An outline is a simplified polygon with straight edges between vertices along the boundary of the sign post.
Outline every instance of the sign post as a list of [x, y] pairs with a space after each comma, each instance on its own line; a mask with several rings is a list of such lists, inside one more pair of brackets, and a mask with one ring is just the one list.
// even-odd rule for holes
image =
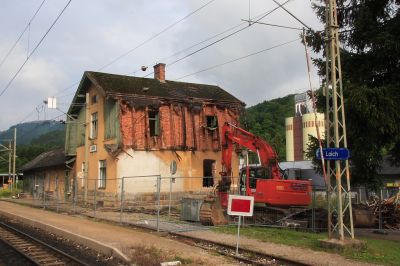
[[252, 216], [253, 214], [254, 202], [254, 197], [252, 196], [228, 195], [228, 209], [227, 211], [228, 215], [237, 215], [239, 219], [238, 224], [237, 236], [236, 255], [238, 255], [239, 246], [241, 221], [243, 216]]

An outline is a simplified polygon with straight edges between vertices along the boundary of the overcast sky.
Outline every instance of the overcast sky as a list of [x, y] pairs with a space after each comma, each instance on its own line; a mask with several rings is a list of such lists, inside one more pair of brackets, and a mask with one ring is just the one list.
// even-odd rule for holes
[[[107, 67], [101, 70], [103, 72], [141, 76], [151, 73], [155, 63], [162, 62], [167, 64], [166, 79], [218, 85], [250, 106], [271, 99], [305, 91], [308, 87], [308, 82], [304, 48], [299, 40], [283, 46], [269, 50], [248, 58], [180, 79], [185, 76], [228, 61], [299, 38], [299, 31], [256, 24], [171, 66], [169, 64], [212, 42], [242, 27], [237, 28], [175, 56], [170, 56], [193, 45], [240, 24], [243, 19], [249, 19], [249, 0], [214, 0], [203, 8]], [[206, 0], [72, 0], [71, 3], [11, 85], [0, 98], [0, 130], [4, 130], [17, 123], [36, 120], [63, 118], [60, 111], [43, 108], [42, 101], [48, 97], [56, 96], [60, 109], [66, 111], [84, 71], [96, 71], [131, 50], [210, 1]], [[9, 57], [0, 68], [0, 92], [2, 91], [64, 7], [69, 0], [47, 0]], [[19, 36], [43, 0], [0, 0], [0, 60], [2, 60]], [[309, 26], [319, 30], [323, 28], [312, 11], [310, 0], [291, 0], [284, 6]], [[259, 22], [302, 28], [302, 25], [282, 9], [278, 9]], [[250, 0], [250, 16], [254, 17], [269, 11], [278, 6], [271, 0]], [[313, 68], [313, 84], [316, 88], [320, 82]], [[149, 67], [145, 73], [139, 69], [142, 65]]]

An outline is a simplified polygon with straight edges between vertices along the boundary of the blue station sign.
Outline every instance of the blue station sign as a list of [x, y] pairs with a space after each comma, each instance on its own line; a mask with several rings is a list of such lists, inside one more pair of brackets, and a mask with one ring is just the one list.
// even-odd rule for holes
[[[326, 160], [346, 160], [350, 157], [350, 153], [348, 149], [346, 148], [323, 148], [323, 158]], [[320, 149], [317, 149], [316, 153], [316, 157], [317, 159], [321, 159], [321, 156]]]

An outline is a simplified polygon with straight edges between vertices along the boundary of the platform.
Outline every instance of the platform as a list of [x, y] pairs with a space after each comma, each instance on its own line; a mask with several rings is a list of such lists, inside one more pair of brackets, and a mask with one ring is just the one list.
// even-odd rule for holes
[[[0, 201], [0, 214], [5, 216], [12, 217], [24, 222], [71, 239], [77, 242], [108, 254], [113, 254], [121, 259], [129, 260], [129, 250], [135, 246], [153, 246], [166, 252], [204, 261], [206, 265], [232, 265], [232, 262], [227, 260], [221, 256], [209, 253], [202, 249], [184, 244], [162, 236], [153, 231], [145, 231], [138, 228], [118, 226], [115, 222], [99, 222], [87, 217], [62, 214], [4, 201]], [[365, 263], [352, 261], [337, 254], [315, 251], [304, 248], [295, 247], [260, 241], [244, 237], [241, 237], [240, 242], [241, 247], [278, 257], [291, 259], [307, 265], [347, 265], [372, 265]], [[194, 230], [196, 231], [179, 232], [175, 232], [175, 234], [197, 238], [229, 245], [236, 246], [236, 236], [216, 233], [211, 230]]]

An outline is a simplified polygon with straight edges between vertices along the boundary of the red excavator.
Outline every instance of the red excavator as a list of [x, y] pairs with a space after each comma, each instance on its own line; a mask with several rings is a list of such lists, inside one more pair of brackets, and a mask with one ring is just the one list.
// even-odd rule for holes
[[225, 123], [222, 129], [222, 164], [221, 179], [218, 183], [216, 193], [207, 196], [200, 208], [200, 220], [203, 225], [219, 225], [228, 223], [225, 214], [227, 206], [227, 199], [231, 188], [232, 178], [232, 153], [235, 145], [240, 145], [257, 154], [260, 163], [259, 166], [247, 166], [240, 171], [240, 182], [239, 186], [241, 194], [254, 197], [255, 205], [261, 205], [266, 208], [283, 209], [288, 209], [292, 207], [305, 207], [309, 205], [311, 201], [311, 182], [302, 180], [290, 180], [284, 179], [279, 167], [276, 153], [270, 145], [263, 139], [245, 130], [230, 123]]

